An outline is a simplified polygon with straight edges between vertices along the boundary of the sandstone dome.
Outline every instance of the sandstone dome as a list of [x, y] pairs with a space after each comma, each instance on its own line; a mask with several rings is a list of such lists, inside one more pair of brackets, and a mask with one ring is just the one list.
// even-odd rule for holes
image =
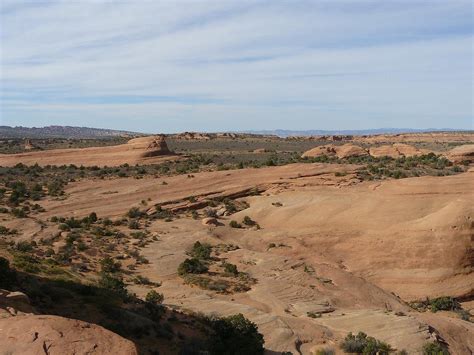
[[380, 157], [387, 156], [393, 158], [405, 157], [409, 157], [418, 155], [422, 155], [429, 152], [427, 151], [421, 150], [411, 145], [400, 143], [396, 143], [391, 145], [383, 145], [376, 147], [371, 147], [369, 151], [370, 155], [374, 157]]

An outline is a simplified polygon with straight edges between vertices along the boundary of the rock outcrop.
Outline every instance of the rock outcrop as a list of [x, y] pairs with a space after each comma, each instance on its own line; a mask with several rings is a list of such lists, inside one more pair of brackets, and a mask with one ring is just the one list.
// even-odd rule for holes
[[35, 309], [31, 306], [28, 296], [21, 292], [16, 292], [0, 289], [0, 348], [4, 354], [21, 354], [30, 355], [43, 354], [54, 355], [73, 354], [82, 355], [107, 354], [134, 355], [138, 354], [135, 345], [130, 341], [100, 326], [82, 321], [51, 315], [38, 315]]
[[35, 145], [32, 143], [30, 139], [26, 139], [25, 141], [24, 148], [26, 150], [38, 150], [39, 148]]
[[56, 355], [71, 354], [103, 355], [107, 354], [114, 355], [138, 355], [135, 345], [130, 341], [100, 326], [78, 320], [49, 315], [20, 315], [12, 317], [0, 319], [0, 347], [5, 354], [29, 354], [33, 355], [40, 354]]
[[369, 154], [374, 157], [380, 157], [387, 156], [393, 158], [408, 157], [425, 154], [428, 151], [421, 150], [411, 145], [399, 143], [397, 143], [390, 145], [383, 145], [376, 147], [370, 147]]
[[168, 155], [172, 154], [172, 153], [169, 149], [165, 140], [164, 136], [160, 135], [161, 136], [157, 136], [154, 140], [150, 142], [146, 149], [144, 153], [142, 153], [142, 157], [152, 157], [157, 156]]
[[447, 159], [455, 163], [463, 163], [465, 162], [470, 163], [474, 163], [474, 144], [469, 144], [465, 145], [462, 145], [454, 148], [448, 152], [446, 154]]
[[349, 144], [340, 145], [340, 146], [335, 145], [331, 145], [319, 146], [312, 149], [303, 153], [302, 157], [314, 157], [327, 156], [329, 157], [336, 156], [341, 159], [345, 158], [363, 156], [369, 155], [368, 154], [367, 150], [359, 146], [347, 143]]
[[367, 150], [359, 146], [351, 144], [344, 144], [344, 145], [336, 147], [336, 153], [337, 157], [341, 159], [346, 158], [352, 157], [367, 156], [368, 154]]
[[328, 156], [335, 156], [336, 152], [335, 147], [331, 146], [320, 146], [313, 148], [303, 153], [302, 157], [310, 157], [315, 158], [313, 157]]

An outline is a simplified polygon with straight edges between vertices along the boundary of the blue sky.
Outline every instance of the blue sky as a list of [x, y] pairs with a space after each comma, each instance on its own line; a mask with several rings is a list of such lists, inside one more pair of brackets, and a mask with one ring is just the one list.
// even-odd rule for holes
[[247, 130], [252, 129], [358, 129], [388, 127], [421, 128], [456, 128], [473, 129], [473, 61], [472, 4], [469, 0], [325, 1], [229, 1], [63, 1], [53, 2], [0, 0], [0, 35], [1, 83], [0, 124], [29, 126], [66, 125], [100, 127], [152, 132]]

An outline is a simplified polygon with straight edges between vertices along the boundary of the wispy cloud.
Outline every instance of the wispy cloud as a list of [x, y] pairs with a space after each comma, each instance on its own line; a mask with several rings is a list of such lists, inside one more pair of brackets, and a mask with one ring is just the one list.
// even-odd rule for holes
[[472, 7], [469, 1], [318, 1], [130, 1], [126, 2], [64, 1], [42, 3], [2, 0], [0, 13], [1, 123], [15, 125], [38, 125], [59, 124], [105, 126], [145, 131], [210, 130], [288, 128], [426, 127], [447, 127], [472, 128]]

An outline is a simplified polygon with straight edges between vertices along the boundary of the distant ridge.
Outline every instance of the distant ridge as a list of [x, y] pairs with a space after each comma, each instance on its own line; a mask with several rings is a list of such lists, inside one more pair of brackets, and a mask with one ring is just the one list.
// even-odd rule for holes
[[130, 137], [143, 136], [146, 134], [127, 131], [107, 129], [103, 129], [84, 127], [62, 126], [32, 127], [25, 127], [19, 126], [15, 127], [5, 126], [0, 126], [0, 138], [80, 138], [84, 139], [91, 138], [100, 138], [123, 137], [123, 136]]
[[470, 130], [454, 129], [447, 128], [437, 129], [432, 128], [422, 129], [398, 128], [381, 128], [377, 129], [346, 130], [285, 130], [281, 129], [273, 130], [258, 130], [242, 131], [241, 133], [259, 134], [266, 135], [275, 135], [280, 137], [303, 136], [330, 135], [365, 135], [388, 134], [415, 133], [444, 132], [470, 132]]

